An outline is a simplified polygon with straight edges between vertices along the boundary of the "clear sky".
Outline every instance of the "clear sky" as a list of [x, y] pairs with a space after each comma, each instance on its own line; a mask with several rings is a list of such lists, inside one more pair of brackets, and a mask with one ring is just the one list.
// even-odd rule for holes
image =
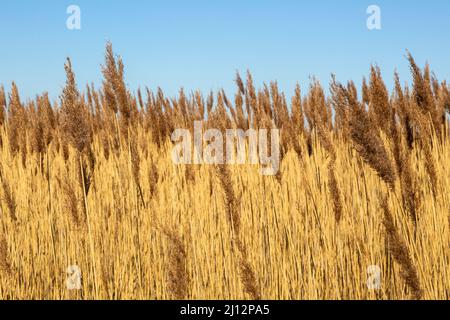
[[[410, 79], [404, 50], [409, 49], [421, 66], [428, 60], [439, 79], [450, 79], [450, 0], [415, 1], [397, 0], [318, 0], [314, 1], [252, 0], [160, 0], [154, 1], [132, 0], [38, 0], [2, 0], [0, 8], [0, 81], [9, 90], [11, 81], [15, 80], [24, 99], [47, 90], [53, 98], [57, 98], [65, 81], [63, 65], [66, 57], [71, 56], [79, 87], [93, 81], [98, 87], [101, 83], [101, 64], [103, 60], [105, 42], [111, 39], [115, 51], [124, 58], [126, 82], [133, 91], [139, 86], [154, 89], [160, 85], [167, 94], [176, 94], [181, 86], [188, 91], [199, 89], [206, 91], [223, 87], [230, 92], [234, 92], [234, 76], [236, 69], [243, 73], [250, 69], [258, 86], [264, 81], [277, 80], [281, 88], [291, 95], [297, 81], [305, 88], [309, 83], [309, 77], [314, 75], [326, 86], [329, 82], [331, 73], [335, 73], [340, 81], [351, 79], [359, 83], [362, 77], [367, 74], [371, 63], [377, 63], [381, 68], [385, 79], [391, 89], [393, 71], [397, 68], [403, 82]], [[366, 8], [374, 3], [381, 8], [382, 30], [369, 31], [366, 26]], [[67, 7], [73, 3], [81, 8], [81, 30], [66, 29]]]

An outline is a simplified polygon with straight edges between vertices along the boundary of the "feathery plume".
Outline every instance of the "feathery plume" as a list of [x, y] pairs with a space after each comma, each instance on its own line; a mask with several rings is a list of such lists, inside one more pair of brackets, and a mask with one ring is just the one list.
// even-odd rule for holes
[[387, 90], [383, 80], [381, 74], [379, 67], [372, 66], [371, 69], [370, 85], [369, 92], [370, 96], [369, 109], [369, 114], [373, 117], [379, 128], [380, 128], [387, 134], [389, 134], [391, 123], [391, 115], [392, 111], [389, 102], [389, 98]]
[[3, 231], [1, 232], [0, 233], [0, 274], [3, 273], [3, 275], [9, 276], [12, 274], [11, 265], [9, 260], [8, 249], [8, 244], [5, 236]]
[[76, 85], [74, 72], [73, 74], [70, 58], [68, 58], [65, 65], [66, 77], [66, 84], [61, 97], [61, 112], [62, 122], [61, 126], [64, 134], [64, 138], [79, 152], [82, 153], [90, 143], [91, 139], [86, 106], [80, 101], [80, 97]]
[[394, 221], [394, 219], [390, 211], [387, 198], [381, 199], [381, 204], [384, 215], [383, 224], [385, 228], [388, 246], [387, 250], [393, 256], [395, 260], [400, 266], [402, 270], [401, 272], [401, 276], [411, 291], [413, 298], [417, 300], [421, 299], [423, 293], [420, 284], [416, 269], [410, 256], [407, 246], [398, 233]]
[[167, 237], [169, 241], [169, 264], [167, 278], [167, 283], [170, 293], [174, 299], [180, 300], [188, 298], [189, 290], [189, 276], [187, 272], [187, 252], [183, 241], [175, 232], [171, 230], [165, 229], [164, 233]]
[[2, 186], [3, 191], [3, 195], [2, 198], [4, 201], [8, 209], [9, 215], [12, 221], [15, 222], [17, 221], [16, 210], [16, 205], [15, 196], [13, 191], [10, 186], [10, 185], [4, 176], [2, 167], [1, 169], [0, 167], [0, 178]]
[[3, 86], [0, 86], [0, 126], [2, 126], [4, 125], [5, 117], [6, 99], [4, 88]]
[[367, 164], [369, 164], [385, 182], [389, 185], [391, 189], [394, 189], [395, 179], [395, 171], [391, 161], [381, 139], [376, 131], [367, 114], [351, 96], [347, 95], [351, 107], [350, 118], [350, 125], [351, 137], [358, 152]]
[[20, 101], [19, 93], [16, 85], [13, 81], [11, 92], [9, 97], [10, 101], [9, 106], [9, 127], [8, 133], [10, 149], [12, 155], [16, 155], [22, 147], [22, 151], [26, 146], [25, 135], [23, 134], [25, 130], [26, 124], [25, 115], [25, 111]]

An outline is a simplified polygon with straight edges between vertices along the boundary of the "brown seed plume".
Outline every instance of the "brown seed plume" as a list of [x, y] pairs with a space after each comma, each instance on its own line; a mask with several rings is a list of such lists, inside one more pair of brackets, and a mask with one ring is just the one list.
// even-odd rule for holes
[[167, 284], [171, 295], [174, 299], [178, 300], [187, 299], [189, 294], [189, 276], [187, 272], [187, 254], [185, 246], [183, 241], [175, 232], [171, 230], [165, 229], [164, 233], [167, 237], [169, 241], [169, 262], [167, 278]]
[[243, 287], [244, 292], [250, 296], [252, 300], [261, 300], [261, 294], [257, 283], [256, 276], [249, 262], [246, 248], [244, 244], [238, 239], [236, 241], [236, 245], [238, 249], [239, 255], [239, 265], [240, 275]]
[[56, 120], [54, 111], [51, 105], [49, 100], [48, 93], [44, 93], [41, 97], [38, 98], [38, 112], [43, 123], [43, 128], [44, 134], [43, 138], [46, 148], [50, 144], [54, 137], [54, 131], [56, 127]]
[[412, 122], [413, 118], [409, 100], [409, 91], [404, 93], [400, 84], [399, 76], [396, 71], [394, 75], [395, 83], [395, 90], [397, 102], [397, 110], [399, 114], [401, 122], [403, 134], [405, 137], [408, 148], [410, 151], [413, 147], [414, 141], [414, 127]]
[[237, 85], [241, 95], [245, 95], [245, 86], [240, 76], [239, 72], [236, 72], [236, 77], [235, 81]]
[[10, 149], [12, 155], [16, 155], [19, 151], [19, 150], [26, 151], [26, 145], [25, 136], [23, 133], [26, 129], [26, 117], [24, 108], [21, 103], [18, 90], [16, 85], [13, 81], [11, 92], [9, 97], [10, 101], [9, 106], [9, 112], [8, 116], [9, 122], [8, 133]]
[[9, 276], [12, 274], [11, 265], [9, 260], [8, 249], [8, 244], [5, 236], [3, 232], [4, 231], [0, 232], [0, 274], [7, 275], [5, 276]]
[[369, 88], [366, 81], [366, 80], [365, 76], [362, 81], [362, 100], [365, 105], [369, 105], [370, 103], [370, 95]]
[[414, 100], [421, 114], [426, 117], [430, 119], [434, 129], [438, 137], [440, 136], [441, 128], [441, 120], [439, 116], [431, 86], [431, 78], [430, 74], [429, 65], [427, 64], [423, 72], [417, 65], [412, 55], [408, 51], [408, 58], [410, 65], [411, 72], [413, 77], [413, 94]]
[[61, 97], [61, 112], [62, 122], [61, 126], [64, 134], [64, 138], [76, 149], [81, 153], [85, 150], [86, 147], [90, 145], [91, 138], [90, 133], [90, 128], [88, 120], [88, 111], [85, 104], [80, 99], [79, 93], [76, 86], [74, 73], [73, 73], [70, 59], [68, 57], [65, 67], [67, 79], [65, 88], [63, 89], [63, 93]]
[[330, 84], [331, 100], [331, 104], [335, 112], [335, 124], [334, 126], [337, 132], [341, 133], [341, 134], [345, 140], [349, 140], [350, 135], [349, 122], [349, 109], [347, 96], [350, 95], [345, 87], [340, 83], [336, 81], [335, 75], [332, 75], [332, 79]]
[[365, 110], [362, 109], [354, 99], [348, 96], [351, 108], [350, 117], [350, 125], [351, 137], [358, 152], [367, 164], [369, 164], [385, 182], [389, 185], [391, 189], [394, 189], [395, 180], [396, 180], [394, 167], [390, 158], [376, 129], [371, 122]]
[[133, 179], [135, 183], [139, 196], [140, 199], [144, 207], [146, 206], [141, 186], [140, 179], [140, 158], [136, 140], [137, 140], [136, 132], [135, 134], [134, 132], [133, 137], [130, 141], [130, 153], [131, 167]]
[[392, 118], [391, 115], [392, 110], [389, 104], [389, 98], [387, 89], [382, 78], [380, 69], [377, 67], [371, 66], [371, 72], [369, 94], [370, 99], [369, 106], [369, 113], [373, 118], [378, 127], [382, 129], [386, 134], [389, 134], [390, 127]]
[[416, 225], [418, 217], [417, 216], [417, 211], [419, 207], [420, 203], [420, 199], [418, 195], [417, 189], [415, 185], [415, 181], [413, 179], [413, 172], [411, 166], [411, 160], [409, 155], [404, 155], [402, 158], [402, 170], [400, 175], [401, 181], [400, 180], [401, 185], [403, 204], [406, 209], [413, 224]]
[[105, 64], [102, 68], [104, 79], [103, 85], [106, 98], [107, 104], [114, 112], [120, 111], [121, 118], [120, 119], [122, 136], [128, 141], [128, 128], [130, 124], [132, 113], [131, 102], [130, 104], [129, 94], [124, 81], [124, 65], [120, 56], [116, 59], [113, 52], [112, 44], [109, 41], [106, 46], [105, 60]]
[[153, 197], [156, 195], [158, 188], [157, 190], [157, 185], [159, 177], [158, 168], [156, 164], [152, 161], [151, 166], [149, 172], [148, 180], [149, 184], [150, 192], [150, 196]]
[[300, 85], [297, 83], [294, 96], [293, 95], [291, 103], [292, 109], [292, 120], [295, 126], [295, 127], [297, 134], [303, 134], [304, 132], [304, 118], [302, 102], [301, 91]]
[[218, 165], [216, 168], [217, 175], [220, 181], [222, 187], [224, 191], [224, 197], [227, 216], [231, 227], [233, 231], [235, 236], [238, 236], [240, 232], [240, 218], [239, 205], [238, 200], [233, 189], [230, 173], [228, 168], [224, 165]]
[[317, 80], [314, 80], [310, 87], [309, 93], [305, 107], [305, 112], [310, 128], [311, 129], [315, 129], [319, 124], [328, 130], [332, 127], [331, 119], [332, 115], [325, 98], [325, 94], [320, 84]]
[[420, 300], [423, 294], [420, 284], [416, 269], [410, 256], [406, 243], [401, 238], [397, 231], [392, 214], [391, 214], [388, 203], [387, 198], [381, 199], [381, 205], [384, 215], [383, 224], [385, 228], [388, 246], [388, 251], [399, 265], [401, 268], [401, 276], [411, 291], [413, 298], [417, 300]]
[[0, 86], [0, 126], [2, 126], [4, 125], [5, 117], [6, 99], [5, 91], [3, 86]]
[[16, 210], [16, 206], [15, 196], [13, 191], [10, 186], [10, 185], [7, 180], [3, 173], [3, 169], [0, 168], [0, 178], [2, 186], [3, 191], [2, 194], [2, 198], [5, 203], [7, 208], [8, 208], [9, 215], [12, 221], [15, 222], [17, 221]]
[[433, 194], [436, 198], [438, 187], [438, 178], [437, 171], [435, 165], [435, 161], [433, 155], [433, 143], [436, 139], [432, 129], [432, 124], [429, 118], [418, 111], [414, 113], [416, 122], [420, 132], [419, 137], [419, 141], [422, 147], [422, 149], [425, 159], [425, 168], [430, 180], [430, 182]]
[[62, 181], [61, 186], [63, 193], [63, 199], [64, 211], [70, 218], [72, 222], [77, 229], [81, 229], [84, 225], [85, 221], [85, 217], [79, 214], [78, 203], [79, 203], [76, 190], [73, 186], [72, 182], [71, 182], [69, 177], [66, 175]]
[[296, 86], [295, 93], [291, 100], [291, 113], [289, 121], [290, 121], [288, 129], [289, 129], [288, 133], [290, 137], [292, 147], [299, 157], [302, 153], [300, 138], [301, 136], [305, 137], [304, 118], [301, 93], [300, 85], [298, 83]]
[[32, 128], [32, 132], [31, 141], [32, 151], [36, 153], [40, 156], [44, 153], [45, 147], [46, 147], [44, 133], [45, 135], [45, 127], [43, 117], [43, 113], [39, 104], [39, 96], [37, 100], [38, 106], [38, 110], [33, 113], [31, 120]]
[[343, 209], [342, 201], [339, 187], [338, 186], [337, 180], [335, 172], [335, 167], [334, 162], [330, 162], [328, 166], [328, 177], [329, 191], [332, 197], [333, 203], [333, 208], [336, 222], [338, 223], [340, 222], [342, 217]]

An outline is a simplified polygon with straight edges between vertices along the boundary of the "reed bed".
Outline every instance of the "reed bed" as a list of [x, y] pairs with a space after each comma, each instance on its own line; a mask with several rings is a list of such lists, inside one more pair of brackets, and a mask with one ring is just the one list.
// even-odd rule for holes
[[[0, 299], [450, 299], [450, 174], [447, 166], [450, 160], [449, 129], [450, 95], [447, 83], [438, 81], [426, 65], [422, 70], [408, 53], [413, 79], [411, 87], [401, 85], [397, 73], [392, 93], [386, 88], [379, 67], [371, 66], [369, 80], [363, 80], [361, 99], [353, 82], [341, 84], [332, 77], [329, 93], [315, 79], [303, 96], [299, 86], [290, 101], [274, 82], [257, 89], [249, 72], [244, 79], [236, 75], [237, 90], [234, 97], [228, 97], [223, 90], [205, 95], [198, 91], [188, 95], [182, 89], [176, 97], [166, 97], [161, 89], [132, 92], [126, 87], [124, 65], [108, 42], [102, 71], [105, 78], [100, 88], [90, 85], [79, 88], [69, 59], [65, 66], [67, 82], [59, 100], [51, 102], [46, 92], [34, 99], [23, 100], [15, 83], [9, 93], [0, 87]], [[205, 128], [281, 128], [281, 171], [275, 176], [261, 176], [259, 165], [175, 165], [172, 160], [170, 135], [175, 128], [191, 128], [197, 120], [203, 120]], [[78, 266], [81, 273], [81, 288], [75, 291], [67, 287], [69, 266]], [[375, 265], [381, 269], [380, 286], [375, 290], [367, 288], [368, 268]]]

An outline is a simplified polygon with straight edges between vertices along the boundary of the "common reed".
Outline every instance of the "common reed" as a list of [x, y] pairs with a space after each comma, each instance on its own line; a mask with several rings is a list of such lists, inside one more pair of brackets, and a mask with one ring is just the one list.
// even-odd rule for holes
[[2, 198], [4, 201], [8, 210], [9, 216], [10, 217], [12, 221], [16, 222], [17, 221], [16, 210], [17, 205], [16, 202], [14, 192], [11, 188], [11, 187], [8, 181], [4, 175], [3, 170], [0, 166], [0, 177], [2, 188]]
[[21, 146], [22, 148], [23, 152], [26, 153], [23, 148], [27, 147], [26, 146], [26, 141], [24, 141], [24, 136], [22, 132], [24, 131], [26, 124], [25, 111], [22, 105], [20, 99], [18, 89], [15, 83], [13, 81], [11, 92], [9, 96], [9, 100], [10, 100], [8, 108], [9, 110], [8, 118], [9, 122], [7, 127], [9, 132], [8, 133], [10, 150], [13, 155], [17, 154]]
[[347, 93], [347, 97], [350, 110], [350, 123], [351, 137], [355, 144], [356, 148], [361, 156], [391, 188], [394, 188], [394, 184], [396, 179], [395, 172], [392, 162], [377, 131], [377, 127], [374, 126], [366, 112], [352, 96]]
[[4, 275], [3, 276], [3, 277], [7, 277], [11, 276], [12, 272], [11, 265], [9, 260], [8, 245], [5, 235], [2, 230], [0, 234], [0, 274]]
[[[234, 93], [220, 89], [205, 93], [181, 89], [176, 96], [169, 96], [160, 88], [152, 89], [144, 87], [135, 93], [126, 86], [125, 65], [108, 42], [102, 68], [103, 80], [100, 87], [90, 84], [82, 91], [78, 88], [70, 59], [65, 63], [66, 83], [58, 101], [45, 92], [32, 99], [21, 99], [18, 88], [14, 83], [8, 93], [0, 86], [0, 179], [0, 298], [17, 299], [409, 299], [448, 299], [447, 281], [450, 277], [448, 242], [450, 236], [448, 198], [450, 181], [446, 168], [450, 153], [448, 116], [450, 105], [449, 88], [445, 81], [439, 81], [427, 65], [422, 70], [408, 54], [413, 80], [412, 85], [402, 84], [396, 72], [392, 92], [386, 85], [380, 68], [373, 66], [359, 89], [355, 82], [339, 83], [333, 75], [328, 89], [313, 78], [309, 87], [296, 86], [291, 98], [285, 94], [276, 81], [256, 85], [251, 73], [235, 75], [236, 89]], [[281, 128], [280, 169], [276, 177], [260, 175], [260, 164], [225, 165], [175, 165], [171, 160], [171, 134], [177, 127], [192, 130], [194, 121], [204, 121], [204, 128], [229, 129]], [[77, 265], [82, 273], [82, 288], [74, 294], [66, 287], [63, 275], [71, 265]], [[367, 288], [367, 269], [374, 264], [381, 269], [381, 287], [376, 293]]]
[[389, 253], [392, 254], [395, 260], [400, 266], [402, 270], [400, 274], [407, 285], [410, 288], [413, 298], [419, 300], [423, 294], [419, 280], [416, 267], [414, 265], [409, 252], [407, 246], [398, 233], [392, 214], [390, 211], [387, 198], [381, 199], [381, 205], [384, 217], [383, 222], [384, 227], [385, 227]]
[[0, 86], [0, 126], [3, 126], [4, 124], [5, 118], [6, 100], [6, 95], [3, 86]]
[[187, 271], [187, 253], [182, 239], [172, 230], [165, 229], [164, 232], [167, 237], [169, 241], [169, 255], [167, 279], [168, 288], [173, 298], [179, 300], [188, 298], [189, 290], [189, 275]]

